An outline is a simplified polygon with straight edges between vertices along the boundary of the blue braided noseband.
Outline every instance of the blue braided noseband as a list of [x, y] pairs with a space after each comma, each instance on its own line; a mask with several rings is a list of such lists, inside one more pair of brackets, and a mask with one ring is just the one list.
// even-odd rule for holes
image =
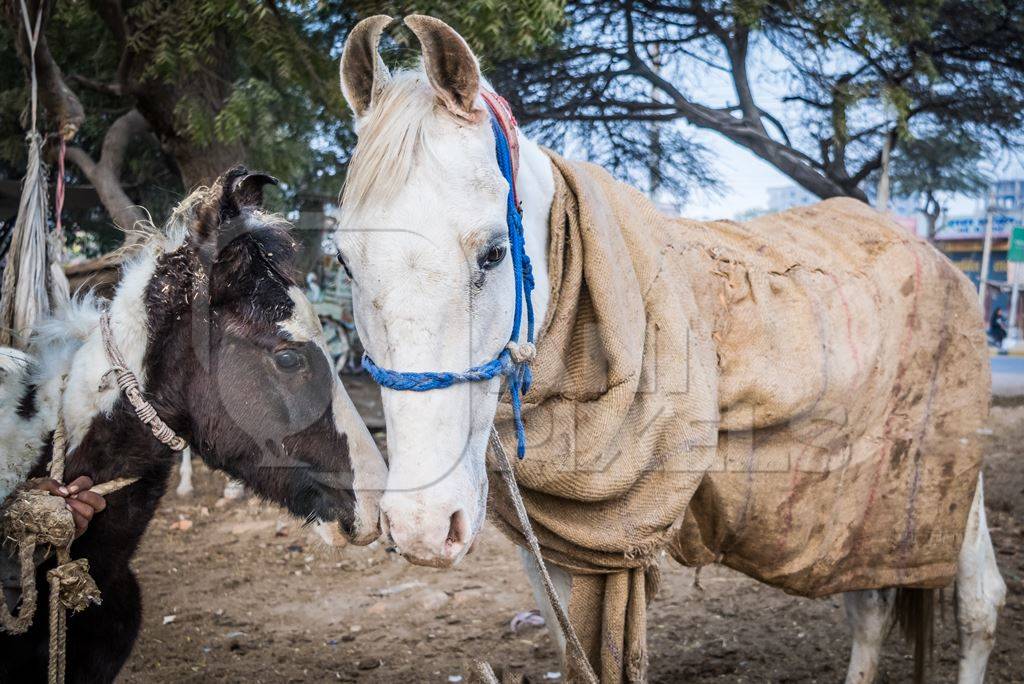
[[[520, 460], [525, 456], [526, 440], [522, 414], [522, 397], [529, 389], [532, 377], [529, 363], [532, 359], [535, 325], [532, 297], [534, 286], [531, 263], [525, 249], [524, 233], [521, 215], [515, 201], [513, 167], [509, 145], [505, 132], [492, 112], [490, 119], [496, 142], [496, 154], [500, 171], [509, 184], [507, 203], [508, 232], [515, 280], [516, 296], [513, 323], [509, 344], [492, 360], [462, 372], [402, 372], [378, 367], [366, 353], [363, 357], [363, 367], [379, 385], [396, 390], [424, 391], [446, 388], [458, 383], [484, 381], [500, 376], [505, 378], [510, 397], [517, 436], [517, 455]], [[527, 321], [527, 344], [518, 344], [524, 301]]]

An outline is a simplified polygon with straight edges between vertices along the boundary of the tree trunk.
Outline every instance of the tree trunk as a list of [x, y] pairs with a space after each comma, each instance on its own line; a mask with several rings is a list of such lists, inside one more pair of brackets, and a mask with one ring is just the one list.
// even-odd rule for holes
[[926, 201], [923, 212], [926, 218], [927, 224], [927, 238], [930, 242], [934, 242], [937, 228], [937, 221], [941, 214], [941, 205], [931, 190], [926, 192]]
[[[64, 81], [62, 72], [50, 53], [45, 32], [51, 10], [50, 6], [42, 6], [43, 17], [35, 52], [35, 63], [39, 97], [41, 104], [57, 121], [61, 135], [67, 140], [72, 139], [86, 118], [84, 110], [79, 100]], [[14, 35], [18, 54], [26, 73], [26, 82], [30, 79], [31, 64], [30, 57], [30, 49], [19, 0], [8, 0], [4, 5], [5, 18]], [[29, 0], [26, 4], [30, 20], [34, 24], [43, 0], [36, 2]]]
[[117, 226], [126, 232], [129, 242], [137, 224], [146, 220], [146, 215], [128, 196], [124, 191], [121, 184], [121, 176], [125, 153], [131, 141], [135, 136], [148, 130], [148, 124], [138, 111], [133, 109], [120, 117], [111, 125], [104, 137], [99, 162], [94, 161], [83, 149], [75, 147], [67, 148], [67, 158], [78, 166], [93, 185], [105, 208]]
[[227, 144], [217, 143], [201, 148], [187, 141], [180, 141], [171, 145], [172, 155], [179, 171], [186, 194], [199, 186], [208, 186], [218, 177], [231, 168], [246, 161], [243, 145], [236, 143]]
[[[324, 205], [323, 201], [315, 198], [301, 197], [300, 213], [292, 232], [302, 246], [295, 263], [295, 269], [298, 277], [304, 279], [307, 273], [318, 271], [317, 267], [323, 254], [322, 244], [325, 230], [325, 224]], [[318, 272], [318, 277], [323, 275]]]
[[934, 242], [936, 238], [938, 214], [926, 214], [927, 230], [927, 238], [930, 242]]
[[145, 77], [144, 68], [152, 59], [145, 46], [140, 46], [138, 53], [130, 45], [132, 66], [126, 76], [127, 91], [137, 100], [137, 106], [156, 134], [165, 152], [173, 159], [182, 180], [186, 193], [201, 185], [209, 185], [219, 176], [233, 166], [246, 161], [242, 142], [198, 142], [189, 138], [182, 128], [178, 106], [185, 101], [195, 102], [209, 113], [218, 112], [222, 109], [233, 91], [233, 61], [227, 46], [227, 35], [218, 35], [213, 45], [208, 47], [209, 65], [197, 71], [188, 78], [171, 83]]

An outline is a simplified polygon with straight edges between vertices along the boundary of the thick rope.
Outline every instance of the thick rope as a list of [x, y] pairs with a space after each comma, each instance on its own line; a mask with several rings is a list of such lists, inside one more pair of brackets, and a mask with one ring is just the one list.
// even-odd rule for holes
[[[4, 537], [18, 546], [20, 567], [21, 603], [17, 617], [0, 600], [0, 627], [10, 634], [21, 634], [27, 631], [34, 620], [38, 598], [35, 580], [35, 547], [46, 546], [56, 551], [57, 566], [47, 572], [49, 587], [49, 647], [48, 684], [64, 684], [66, 671], [67, 611], [78, 612], [101, 601], [100, 591], [89, 573], [88, 559], [71, 559], [70, 548], [75, 536], [74, 520], [63, 499], [42, 491], [24, 486], [14, 494], [2, 513], [0, 524]], [[123, 359], [113, 340], [110, 330], [109, 314], [101, 316], [101, 330], [108, 359], [118, 367], [118, 384], [128, 397], [140, 419], [149, 426], [160, 441], [175, 450], [177, 442], [185, 443], [156, 415], [155, 409], [142, 398], [138, 383], [133, 374], [125, 369]], [[63, 407], [67, 376], [61, 379], [60, 395], [49, 471], [50, 479], [63, 483], [66, 461], [67, 441]], [[118, 478], [93, 487], [89, 491], [105, 496], [135, 482], [139, 478]]]
[[63, 399], [65, 395], [67, 380], [67, 374], [61, 378], [60, 395], [61, 404], [58, 411], [57, 420], [53, 435], [53, 440], [51, 452], [51, 460], [49, 466], [49, 475], [51, 479], [63, 483], [65, 467], [67, 443], [66, 434], [66, 429], [63, 412]]
[[27, 535], [21, 539], [18, 546], [20, 569], [21, 600], [19, 613], [15, 616], [8, 608], [5, 601], [0, 601], [0, 627], [6, 632], [13, 634], [21, 634], [28, 630], [33, 620], [36, 609], [37, 593], [35, 583], [35, 573], [34, 554], [36, 543], [36, 535]]
[[112, 365], [112, 369], [116, 376], [117, 385], [124, 393], [139, 419], [151, 429], [155, 438], [175, 451], [183, 451], [187, 446], [186, 441], [175, 433], [159, 416], [155, 408], [143, 397], [138, 379], [128, 367], [115, 342], [112, 331], [109, 311], [104, 311], [100, 320], [101, 331], [105, 353]]
[[20, 0], [21, 12], [29, 44], [30, 54], [30, 80], [31, 86], [30, 90], [31, 112], [31, 131], [36, 131], [38, 104], [38, 85], [35, 60], [35, 54], [42, 23], [43, 4], [41, 2], [38, 9], [35, 24], [32, 24], [25, 0]]
[[65, 197], [65, 163], [67, 143], [65, 136], [61, 134], [57, 164], [57, 178], [54, 196], [54, 209], [55, 227], [48, 235], [49, 253], [49, 283], [50, 305], [51, 311], [61, 311], [67, 308], [71, 301], [70, 286], [62, 264], [66, 261], [66, 251], [65, 236], [62, 221], [62, 215]]
[[59, 582], [51, 578], [50, 587], [49, 624], [49, 647], [48, 684], [64, 684], [66, 669], [66, 612], [60, 609], [59, 592]]
[[518, 487], [511, 462], [496, 430], [492, 425], [490, 443], [496, 455], [499, 472], [513, 506], [527, 546], [540, 572], [545, 591], [566, 641], [566, 655], [588, 684], [598, 684], [598, 679], [588, 659], [585, 651], [569, 619], [568, 613], [561, 604], [540, 550], [539, 542], [532, 528], [521, 493]]
[[481, 684], [501, 684], [497, 678], [491, 666], [487, 662], [476, 660], [473, 664], [473, 673]]

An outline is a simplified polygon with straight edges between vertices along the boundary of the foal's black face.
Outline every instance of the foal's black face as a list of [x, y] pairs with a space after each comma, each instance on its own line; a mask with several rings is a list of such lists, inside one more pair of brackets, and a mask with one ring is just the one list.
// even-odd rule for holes
[[[262, 183], [259, 176], [228, 177], [219, 182], [230, 185], [217, 206], [199, 208], [196, 226], [182, 251], [178, 268], [168, 267], [162, 277], [170, 280], [199, 272], [203, 277], [193, 277], [187, 326], [178, 318], [165, 327], [184, 367], [165, 370], [188, 375], [181, 389], [189, 420], [190, 442], [206, 463], [246, 483], [260, 494], [283, 505], [298, 516], [338, 522], [345, 533], [359, 544], [377, 537], [377, 504], [387, 476], [383, 460], [343, 389], [327, 355], [319, 322], [303, 292], [295, 285], [290, 268], [296, 244], [284, 226], [247, 206], [247, 183]], [[160, 292], [159, 277], [150, 290]]]
[[343, 530], [351, 536], [355, 535], [355, 497], [353, 471], [347, 436], [340, 431], [334, 420], [333, 403], [336, 382], [330, 363], [320, 347], [314, 341], [299, 341], [282, 332], [273, 333], [269, 325], [248, 323], [242, 327], [234, 314], [215, 309], [209, 372], [189, 389], [197, 440], [205, 461], [252, 486], [256, 491], [288, 507], [296, 515], [339, 520]]

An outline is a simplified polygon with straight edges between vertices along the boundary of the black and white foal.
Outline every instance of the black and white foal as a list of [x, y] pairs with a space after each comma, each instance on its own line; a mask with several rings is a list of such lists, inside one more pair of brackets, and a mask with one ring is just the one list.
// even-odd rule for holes
[[[208, 190], [196, 191], [177, 209], [166, 230], [151, 239], [142, 255], [127, 265], [109, 308], [112, 338], [160, 417], [211, 467], [220, 469], [300, 517], [336, 522], [354, 543], [368, 543], [378, 536], [378, 503], [386, 478], [386, 464], [331, 367], [318, 318], [291, 274], [296, 244], [283, 221], [260, 211], [263, 185], [273, 179], [235, 168]], [[0, 349], [0, 397], [6, 398], [0, 410], [0, 472], [9, 480], [44, 475], [59, 405], [62, 409], [69, 445], [65, 481], [87, 474], [97, 483], [120, 477], [138, 477], [139, 481], [107, 497], [107, 507], [72, 546], [72, 557], [87, 557], [104, 602], [69, 617], [67, 675], [72, 682], [113, 681], [129, 654], [141, 621], [140, 589], [128, 565], [165, 489], [176, 455], [140, 421], [113, 379], [100, 331], [101, 305], [87, 297], [41, 328], [30, 357]], [[0, 682], [45, 679], [48, 641], [46, 610], [39, 610], [31, 630], [19, 637], [0, 633]], [[47, 606], [45, 574], [52, 560], [38, 568], [39, 606]]]

